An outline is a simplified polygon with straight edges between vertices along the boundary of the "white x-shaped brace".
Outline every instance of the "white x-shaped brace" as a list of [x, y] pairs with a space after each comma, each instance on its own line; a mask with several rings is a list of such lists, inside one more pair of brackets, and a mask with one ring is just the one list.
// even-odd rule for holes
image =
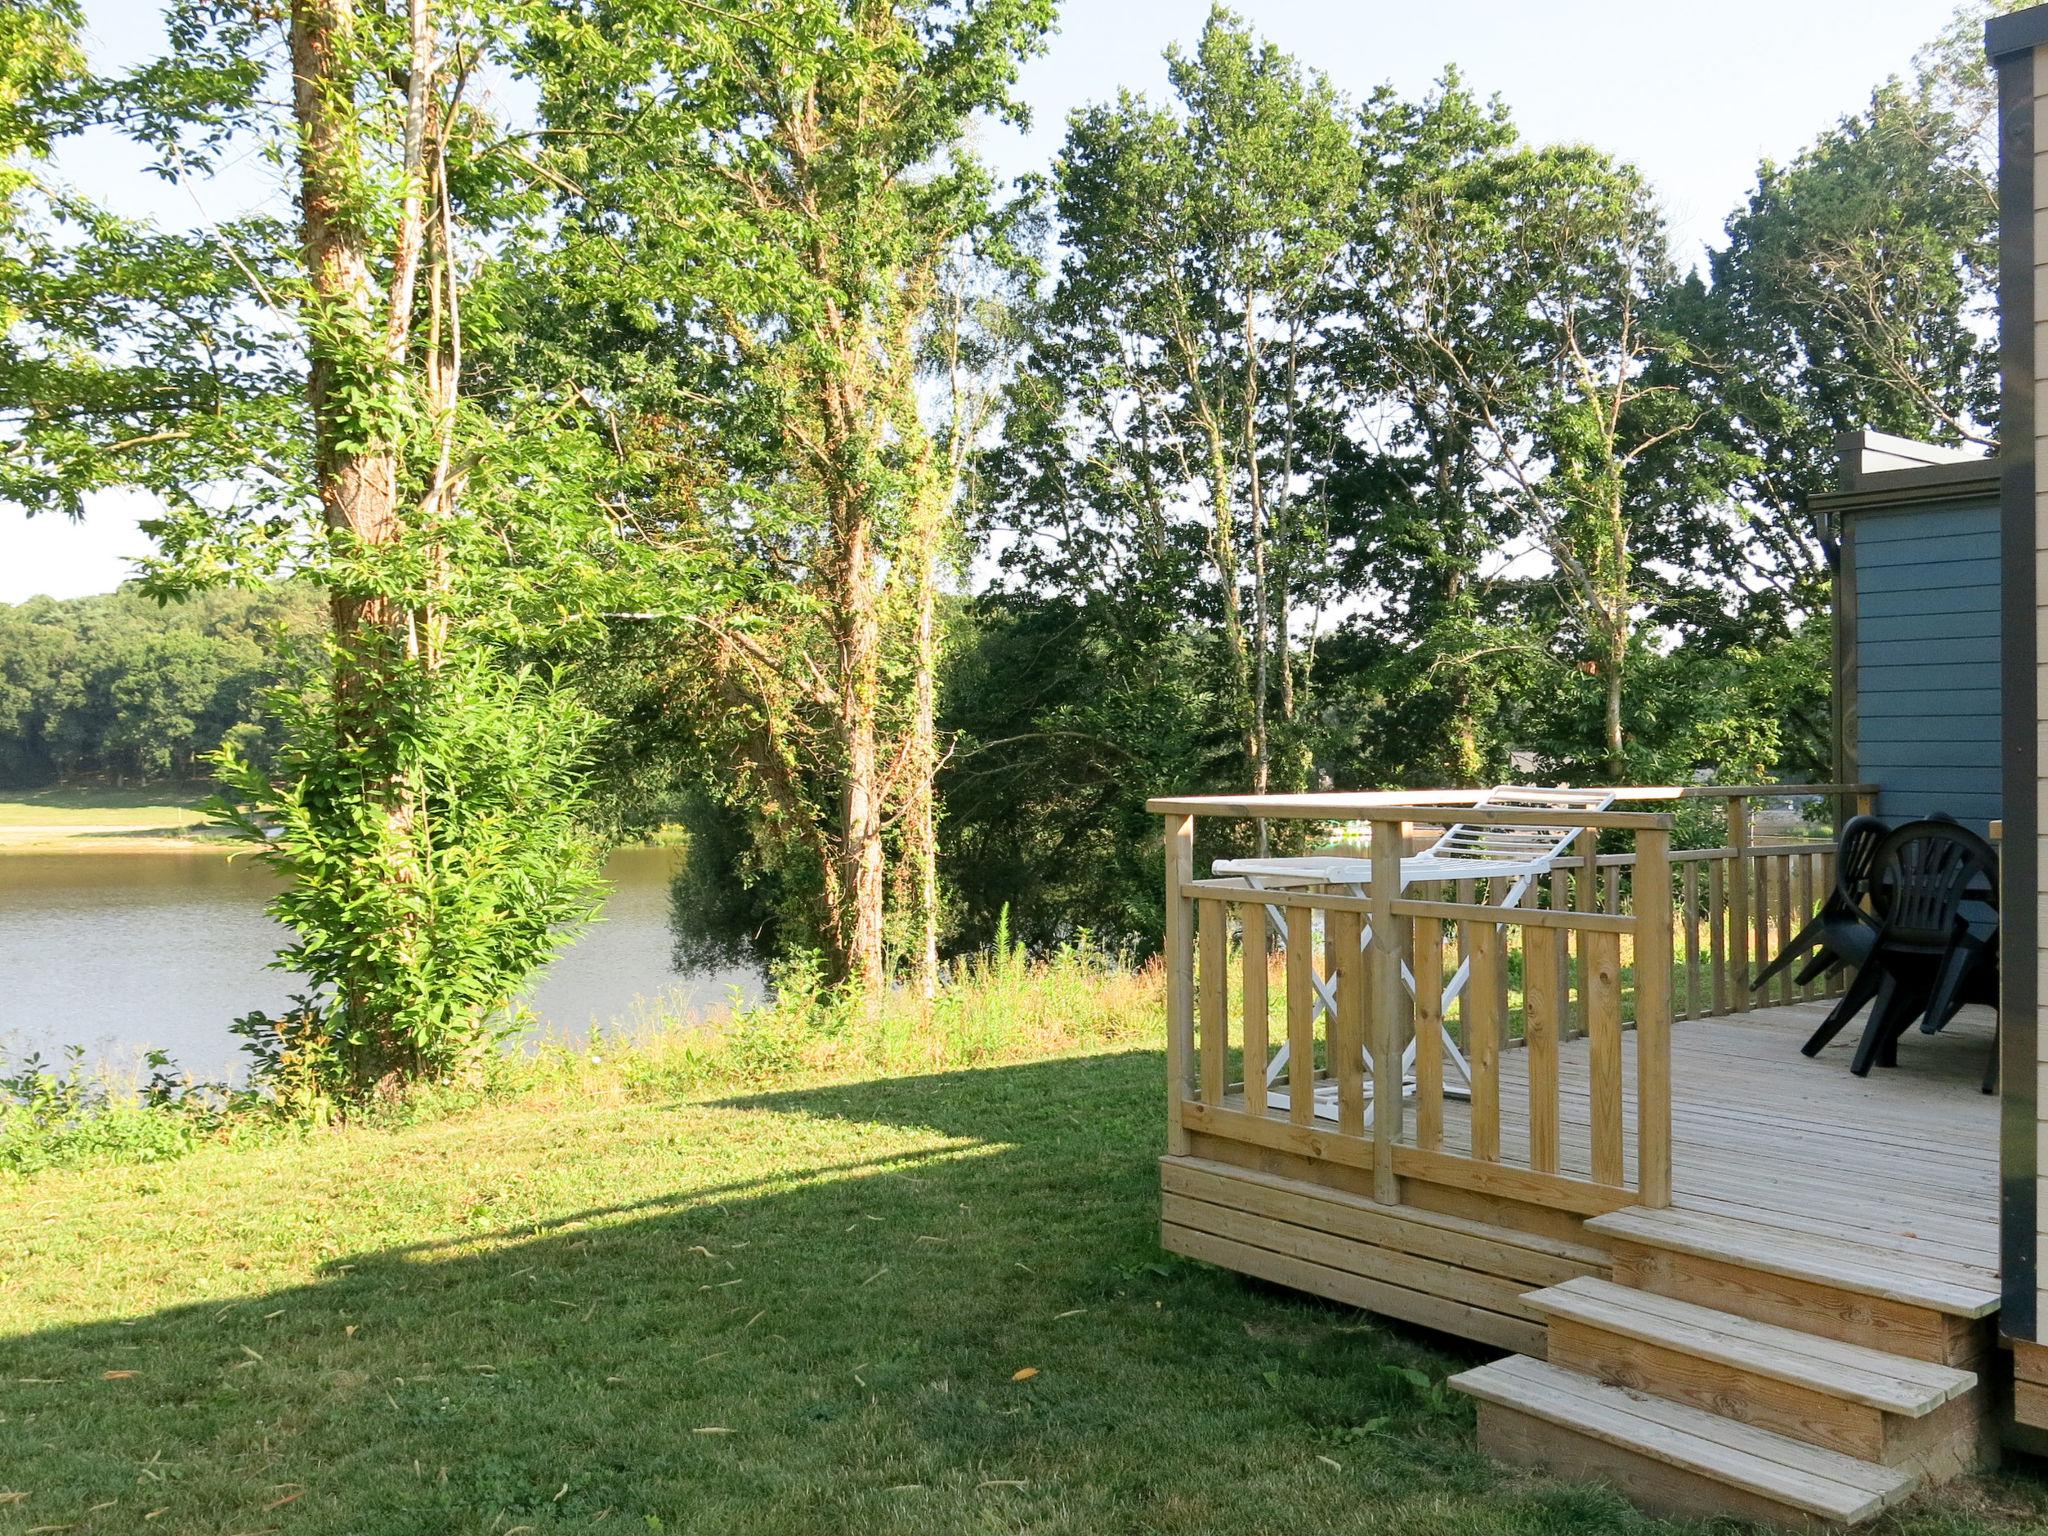
[[[1447, 1021], [1450, 1008], [1470, 979], [1471, 961], [1469, 954], [1460, 964], [1443, 991], [1437, 1021], [1447, 1062], [1462, 1081], [1445, 1085], [1444, 1092], [1451, 1097], [1470, 1097], [1471, 1067], [1450, 1032]], [[1334, 1021], [1336, 1011], [1335, 979], [1320, 974], [1312, 964], [1308, 971], [1319, 1011]], [[1266, 903], [1271, 920], [1268, 925], [1280, 953], [1285, 953], [1287, 928], [1284, 906]], [[1504, 910], [1518, 906], [1537, 876], [1533, 873], [1518, 876], [1498, 906]], [[1290, 1043], [1283, 1043], [1266, 1068], [1266, 1082], [1271, 1088], [1286, 1070], [1291, 1048]], [[1411, 1083], [1417, 1043], [1411, 1038], [1402, 1056], [1403, 1089]], [[1402, 979], [1412, 998], [1417, 982], [1406, 960], [1401, 961]], [[1367, 1074], [1375, 1070], [1370, 1048], [1361, 1046]], [[1373, 932], [1368, 924], [1361, 935], [1361, 951], [1370, 946]], [[1356, 884], [1345, 887], [1353, 896], [1366, 897], [1366, 888]], [[1254, 876], [1245, 877], [1252, 890], [1264, 889]], [[1504, 931], [1505, 923], [1496, 926]]]

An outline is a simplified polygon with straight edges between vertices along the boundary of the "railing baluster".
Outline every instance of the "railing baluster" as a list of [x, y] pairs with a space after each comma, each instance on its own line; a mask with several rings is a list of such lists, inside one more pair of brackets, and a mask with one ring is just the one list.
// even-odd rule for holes
[[1228, 1046], [1227, 1041], [1228, 946], [1229, 930], [1227, 906], [1219, 899], [1202, 899], [1198, 904], [1199, 963], [1198, 990], [1200, 1017], [1200, 1075], [1202, 1100], [1211, 1107], [1223, 1105], [1227, 1083]]
[[1595, 1182], [1618, 1186], [1624, 1182], [1622, 1095], [1622, 1048], [1619, 934], [1589, 931], [1585, 936], [1590, 1046], [1590, 1077], [1589, 1110], [1592, 1176]]
[[[1575, 873], [1573, 905], [1576, 910], [1587, 912], [1595, 910], [1599, 833], [1589, 829], [1580, 834], [1574, 846], [1579, 865]], [[1591, 1028], [1587, 1006], [1585, 977], [1587, 966], [1584, 932], [1574, 932], [1570, 939], [1571, 949], [1568, 958], [1576, 957], [1578, 977], [1571, 1027], [1581, 1036]]]
[[1443, 923], [1436, 918], [1416, 918], [1414, 925], [1412, 968], [1416, 985], [1415, 1013], [1416, 1069], [1416, 1145], [1425, 1150], [1437, 1150], [1442, 1144], [1443, 1091], [1442, 991], [1444, 986]]
[[1326, 914], [1326, 929], [1335, 960], [1337, 1008], [1327, 1036], [1329, 1065], [1338, 1085], [1338, 1129], [1345, 1135], [1362, 1136], [1365, 1130], [1363, 1048], [1367, 1009], [1366, 955], [1361, 948], [1362, 924], [1357, 911], [1334, 911]]
[[1245, 1106], [1248, 1112], [1263, 1115], [1266, 1110], [1266, 1078], [1269, 1016], [1268, 987], [1269, 962], [1266, 907], [1254, 900], [1241, 906], [1244, 979], [1243, 994], [1242, 1051]]
[[[1456, 958], [1461, 968], [1470, 958], [1469, 936], [1465, 924], [1461, 923], [1455, 925]], [[1477, 904], [1477, 882], [1468, 879], [1457, 881], [1455, 898], [1458, 904], [1468, 906]], [[1470, 981], [1469, 975], [1467, 986], [1469, 991]]]
[[1529, 1126], [1529, 1165], [1538, 1172], [1555, 1173], [1559, 1168], [1559, 990], [1564, 933], [1556, 929], [1528, 928], [1523, 932], [1525, 977], [1525, 1037], [1528, 1056]]
[[[1793, 904], [1788, 915], [1786, 942], [1812, 917], [1812, 898], [1815, 858], [1810, 852], [1799, 852], [1791, 858]], [[1800, 983], [1794, 981], [1791, 998], [1796, 1001], [1810, 1000], [1814, 994], [1812, 982]], [[1801, 967], [1794, 966], [1795, 973]]]
[[[1784, 854], [1775, 859], [1777, 888], [1775, 899], [1776, 923], [1774, 935], [1764, 958], [1767, 964], [1789, 941], [1804, 918], [1793, 909], [1793, 866], [1800, 856], [1796, 854]], [[1798, 998], [1793, 979], [1793, 967], [1779, 973], [1776, 993], [1777, 1001], [1788, 1004]]]
[[1727, 1000], [1728, 1010], [1739, 1014], [1749, 1012], [1750, 932], [1750, 850], [1749, 801], [1746, 796], [1733, 796], [1727, 800], [1727, 818], [1732, 855], [1727, 882], [1728, 914], [1727, 918], [1728, 966], [1731, 973]]
[[1727, 860], [1716, 858], [1709, 867], [1710, 881], [1708, 912], [1713, 1000], [1712, 1008], [1715, 1016], [1724, 1016], [1732, 1011], [1727, 962], [1729, 914], [1727, 905], [1726, 874]]
[[1469, 982], [1460, 999], [1465, 1048], [1471, 1070], [1471, 1156], [1478, 1161], [1500, 1161], [1500, 1050], [1503, 1020], [1499, 997], [1504, 980], [1500, 936], [1494, 923], [1483, 919], [1476, 923], [1464, 923], [1466, 948], [1473, 964]]
[[[1833, 847], [1823, 849], [1819, 856], [1819, 882], [1818, 901], [1824, 902], [1831, 898], [1836, 886], [1836, 860]], [[1821, 978], [1816, 984], [1822, 999], [1840, 995], [1845, 985], [1845, 972], [1836, 970]]]
[[1291, 908], [1287, 910], [1286, 997], [1289, 1057], [1288, 1068], [1289, 1118], [1294, 1124], [1306, 1126], [1314, 1119], [1316, 1006], [1313, 982], [1315, 961], [1313, 911], [1302, 908]]
[[1684, 1013], [1688, 1021], [1702, 1017], [1702, 984], [1700, 946], [1701, 932], [1698, 909], [1699, 863], [1693, 860], [1683, 866], [1681, 901], [1683, 914], [1686, 955], [1686, 1005]]
[[1750, 985], [1755, 973], [1768, 963], [1771, 956], [1769, 932], [1770, 924], [1770, 858], [1756, 855], [1752, 849], [1749, 862], [1752, 924], [1748, 968], [1741, 979], [1744, 993], [1762, 1003], [1768, 1003], [1770, 996], [1768, 989], [1760, 994], [1751, 992]]

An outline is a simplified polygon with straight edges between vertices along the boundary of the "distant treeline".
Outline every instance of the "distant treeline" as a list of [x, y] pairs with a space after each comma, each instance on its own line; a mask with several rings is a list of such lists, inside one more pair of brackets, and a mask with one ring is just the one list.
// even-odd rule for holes
[[230, 737], [262, 756], [272, 729], [259, 708], [260, 693], [275, 677], [282, 646], [318, 633], [326, 609], [323, 597], [310, 586], [287, 584], [269, 588], [208, 592], [164, 606], [130, 586], [114, 593], [62, 600], [39, 597], [17, 605], [0, 605], [0, 785], [27, 787], [87, 776], [139, 781], [191, 777], [206, 770], [198, 758]]

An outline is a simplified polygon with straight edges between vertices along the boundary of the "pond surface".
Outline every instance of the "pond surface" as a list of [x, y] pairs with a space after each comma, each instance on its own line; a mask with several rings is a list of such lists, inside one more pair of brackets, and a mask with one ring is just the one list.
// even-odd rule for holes
[[[250, 1010], [277, 1011], [288, 1004], [295, 978], [267, 966], [284, 933], [263, 910], [275, 879], [251, 861], [205, 851], [0, 853], [0, 1056], [15, 1058], [35, 1050], [51, 1060], [68, 1043], [85, 1046], [91, 1059], [129, 1068], [154, 1046], [195, 1077], [215, 1080], [240, 1074], [240, 1045], [227, 1026]], [[668, 886], [682, 856], [676, 849], [630, 848], [613, 853], [605, 870], [613, 887], [602, 916], [561, 953], [529, 997], [545, 1034], [581, 1036], [593, 1028], [629, 1030], [657, 1013], [707, 1015], [725, 1010], [735, 987], [747, 998], [760, 995], [758, 977], [744, 970], [681, 974], [673, 966]]]

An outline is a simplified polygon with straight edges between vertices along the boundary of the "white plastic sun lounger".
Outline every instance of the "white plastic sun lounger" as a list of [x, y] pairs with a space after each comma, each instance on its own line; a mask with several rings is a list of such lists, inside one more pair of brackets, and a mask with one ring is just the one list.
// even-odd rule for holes
[[[1511, 881], [1496, 906], [1514, 909], [1565, 854], [1584, 829], [1574, 821], [1555, 826], [1490, 824], [1477, 814], [1474, 819], [1449, 826], [1425, 851], [1401, 860], [1401, 888], [1417, 882], [1490, 879]], [[1241, 878], [1253, 890], [1323, 886], [1361, 897], [1369, 895], [1371, 860], [1337, 855], [1219, 860], [1211, 867], [1215, 876]], [[1595, 812], [1607, 810], [1616, 798], [1613, 791], [1501, 785], [1480, 794], [1472, 810]], [[1445, 1093], [1456, 1098], [1470, 1096], [1470, 1067], [1445, 1023], [1441, 1024], [1446, 1063], [1459, 1080], [1446, 1082]], [[1469, 980], [1472, 964], [1467, 956], [1445, 986], [1438, 1015], [1442, 1020]], [[1309, 969], [1318, 1009], [1334, 1019], [1336, 1006], [1334, 979]], [[1269, 931], [1284, 951], [1286, 925], [1284, 908], [1269, 905]], [[1284, 1043], [1266, 1068], [1268, 1087], [1278, 1081], [1290, 1057]], [[1336, 1119], [1334, 1083], [1318, 1095], [1316, 1113], [1321, 1118]], [[1404, 1089], [1411, 1088], [1415, 1046], [1411, 1040], [1403, 1056]], [[1412, 997], [1415, 987], [1413, 972], [1404, 960], [1401, 975]], [[1286, 1108], [1287, 1094], [1268, 1094], [1268, 1102]], [[1360, 947], [1370, 946], [1372, 934], [1367, 926]], [[1364, 1064], [1369, 1075], [1374, 1067], [1368, 1050]]]

